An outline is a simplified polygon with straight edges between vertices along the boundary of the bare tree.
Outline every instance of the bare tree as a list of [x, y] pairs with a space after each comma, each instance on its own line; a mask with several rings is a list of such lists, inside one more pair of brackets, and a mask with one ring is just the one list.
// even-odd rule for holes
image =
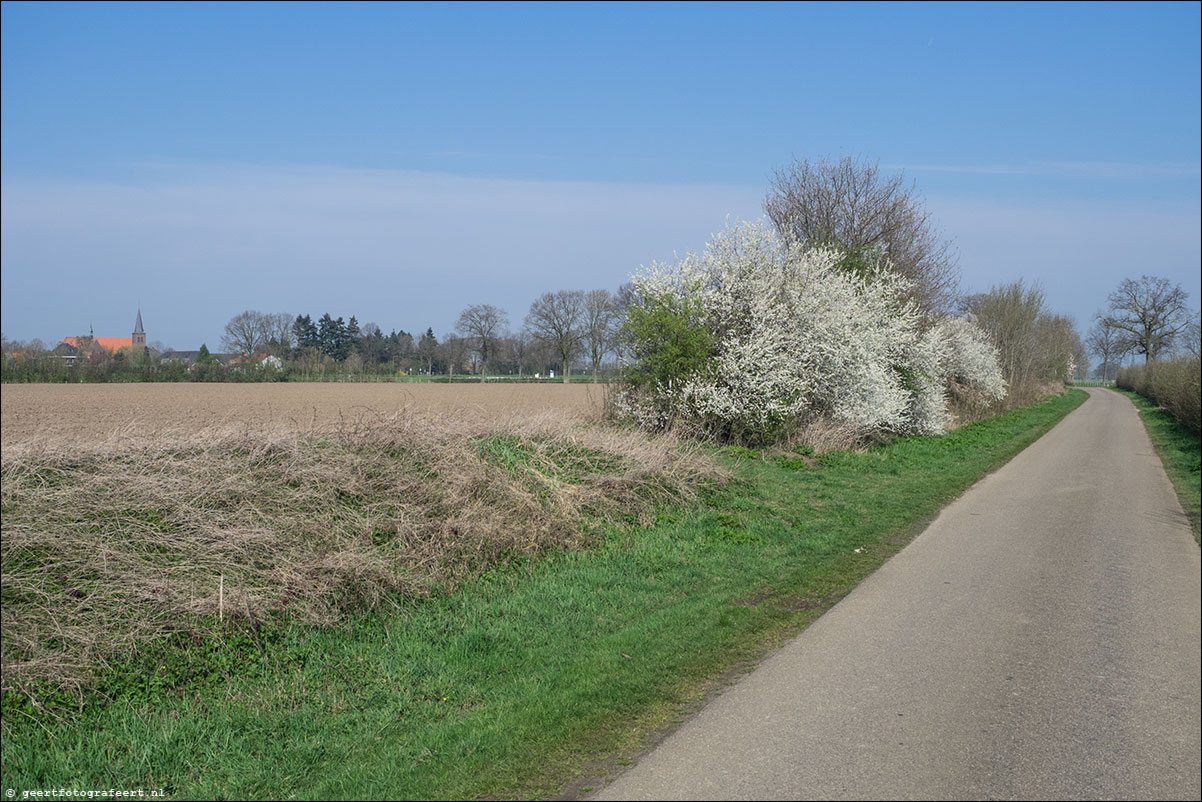
[[261, 319], [263, 331], [264, 343], [269, 353], [285, 358], [290, 356], [297, 343], [296, 333], [293, 326], [295, 318], [289, 313], [271, 313], [262, 315]]
[[1112, 365], [1117, 371], [1117, 365], [1130, 349], [1120, 330], [1108, 324], [1103, 316], [1099, 313], [1096, 317], [1093, 325], [1086, 335], [1086, 345], [1091, 352], [1102, 360], [1102, 381], [1108, 381], [1112, 379]]
[[1146, 364], [1171, 350], [1176, 337], [1186, 331], [1189, 323], [1189, 311], [1186, 305], [1187, 294], [1180, 285], [1174, 286], [1166, 279], [1144, 275], [1137, 281], [1126, 278], [1109, 297], [1110, 308], [1105, 318], [1107, 324], [1122, 332], [1125, 340], [1134, 352], [1144, 355]]
[[861, 273], [885, 257], [893, 269], [914, 283], [912, 299], [929, 314], [949, 311], [955, 300], [959, 279], [957, 254], [951, 244], [939, 235], [912, 182], [908, 185], [901, 173], [888, 177], [880, 175], [879, 164], [844, 156], [836, 164], [826, 160], [802, 161], [777, 169], [764, 201], [765, 211], [781, 237], [809, 248], [835, 247], [844, 252], [843, 267]]
[[446, 364], [448, 376], [453, 375], [465, 365], [470, 348], [469, 342], [461, 337], [452, 334], [444, 336], [442, 343], [438, 347], [442, 351]]
[[1032, 373], [1033, 348], [1036, 325], [1044, 306], [1044, 294], [1038, 287], [1024, 287], [1022, 280], [994, 287], [988, 292], [966, 297], [962, 302], [964, 311], [969, 313], [989, 336], [999, 353], [999, 363], [1008, 386], [1012, 388], [1027, 381]]
[[225, 326], [225, 332], [222, 338], [222, 346], [226, 351], [237, 354], [249, 355], [262, 351], [266, 341], [266, 332], [262, 313], [251, 310], [247, 310], [232, 318]]
[[1069, 322], [1070, 328], [1074, 370], [1070, 378], [1075, 380], [1088, 378], [1091, 365], [1088, 349], [1077, 333], [1075, 326], [1071, 318], [1064, 318]]
[[526, 362], [530, 355], [530, 335], [526, 330], [522, 329], [511, 334], [507, 340], [508, 347], [511, 360], [517, 365], [519, 378], [523, 375]]
[[561, 291], [553, 293], [545, 293], [533, 302], [526, 318], [526, 326], [533, 336], [552, 347], [562, 366], [564, 383], [569, 381], [571, 360], [581, 344], [581, 333], [580, 328], [585, 296], [583, 291]]
[[632, 282], [627, 282], [620, 286], [615, 294], [614, 299], [615, 318], [613, 322], [613, 349], [620, 363], [624, 363], [633, 356], [627, 339], [624, 335], [625, 326], [628, 316], [630, 307], [640, 304], [641, 300], [638, 290]]
[[1020, 280], [991, 288], [989, 292], [966, 297], [962, 302], [962, 310], [972, 315], [998, 350], [999, 363], [1013, 403], [1021, 403], [1032, 398], [1044, 383], [1068, 381], [1072, 377], [1070, 368], [1084, 351], [1071, 318], [1051, 313], [1045, 307], [1043, 291], [1037, 286], [1026, 287]]
[[1195, 310], [1183, 333], [1179, 344], [1184, 355], [1198, 360], [1202, 349], [1202, 314]]
[[480, 379], [484, 381], [490, 354], [494, 354], [498, 338], [502, 336], [508, 321], [505, 311], [489, 304], [476, 304], [468, 307], [462, 311], [455, 329], [467, 339], [471, 348], [480, 356]]
[[607, 289], [596, 289], [585, 294], [582, 315], [582, 329], [583, 339], [590, 361], [593, 379], [596, 383], [601, 364], [606, 354], [611, 350], [614, 340], [614, 323], [618, 313], [614, 297]]
[[288, 357], [296, 343], [296, 335], [293, 316], [288, 313], [264, 313], [252, 310], [246, 310], [233, 318], [226, 324], [225, 333], [222, 339], [222, 347], [228, 351], [240, 354], [250, 354], [266, 352], [283, 357]]

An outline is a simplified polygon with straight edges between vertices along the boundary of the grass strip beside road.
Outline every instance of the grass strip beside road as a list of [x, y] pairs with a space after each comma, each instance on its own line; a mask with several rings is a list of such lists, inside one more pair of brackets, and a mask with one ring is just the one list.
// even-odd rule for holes
[[1189, 519], [1195, 540], [1202, 544], [1202, 439], [1193, 435], [1183, 427], [1170, 415], [1152, 401], [1136, 393], [1125, 390], [1117, 390], [1133, 402]]
[[292, 626], [188, 646], [171, 644], [110, 675], [83, 707], [56, 718], [6, 699], [3, 720], [4, 786], [20, 790], [55, 787], [164, 789], [168, 798], [382, 798], [415, 799], [525, 798], [587, 790], [588, 776], [603, 776], [728, 676], [732, 666], [747, 665], [811, 622], [912, 539], [941, 507], [1031, 443], [1087, 398], [1075, 391], [935, 438], [909, 438], [863, 453], [765, 455], [740, 449], [720, 449], [719, 457], [738, 464], [738, 478], [696, 508], [663, 511], [654, 527], [611, 532], [600, 546], [584, 552], [564, 552], [491, 572], [448, 596], [411, 602], [405, 611], [365, 615], [329, 631]]

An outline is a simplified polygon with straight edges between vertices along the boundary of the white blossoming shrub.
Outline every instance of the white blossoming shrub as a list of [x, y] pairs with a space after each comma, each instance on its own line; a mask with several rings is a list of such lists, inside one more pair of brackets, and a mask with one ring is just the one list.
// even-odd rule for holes
[[947, 408], [946, 375], [949, 353], [946, 340], [939, 324], [928, 328], [909, 342], [903, 362], [898, 369], [909, 392], [909, 405], [904, 423], [899, 432], [908, 435], [929, 435], [943, 432], [950, 418]]
[[[942, 431], [947, 421], [946, 386], [950, 367], [965, 352], [964, 377], [988, 374], [987, 367], [970, 362], [988, 357], [962, 329], [972, 323], [950, 321], [924, 330], [917, 308], [901, 300], [907, 287], [899, 277], [881, 267], [862, 277], [837, 269], [838, 252], [808, 250], [784, 244], [764, 224], [747, 224], [729, 228], [714, 237], [702, 255], [692, 254], [670, 265], [655, 263], [632, 278], [641, 304], [630, 311], [627, 334], [634, 357], [619, 405], [620, 412], [641, 425], [659, 429], [674, 419], [692, 423], [725, 440], [769, 442], [798, 424], [822, 415], [852, 425], [866, 435], [881, 433], [931, 434]], [[948, 332], [954, 330], [963, 345], [954, 345]]]
[[983, 393], [996, 400], [1006, 395], [1006, 387], [999, 364], [998, 351], [990, 342], [987, 334], [970, 318], [955, 317], [942, 320], [937, 327], [939, 337], [946, 343], [947, 353], [944, 371], [949, 378], [961, 384], [977, 386]]

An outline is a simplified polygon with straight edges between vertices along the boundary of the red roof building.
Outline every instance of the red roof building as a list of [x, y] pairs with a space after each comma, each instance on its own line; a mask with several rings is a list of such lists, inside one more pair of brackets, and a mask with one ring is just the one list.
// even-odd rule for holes
[[63, 338], [55, 350], [73, 362], [90, 340], [92, 349], [98, 346], [113, 355], [122, 349], [129, 349], [136, 354], [143, 353], [146, 343], [146, 337], [139, 308], [137, 315], [134, 331], [130, 337], [121, 338], [117, 337], [72, 336]]
[[[111, 353], [114, 353], [122, 348], [132, 348], [132, 337], [123, 338], [111, 337], [93, 337], [91, 340], [93, 344], [102, 347]], [[65, 337], [61, 342], [71, 346], [76, 349], [80, 348], [80, 341], [86, 341], [90, 338], [86, 336], [78, 337]]]

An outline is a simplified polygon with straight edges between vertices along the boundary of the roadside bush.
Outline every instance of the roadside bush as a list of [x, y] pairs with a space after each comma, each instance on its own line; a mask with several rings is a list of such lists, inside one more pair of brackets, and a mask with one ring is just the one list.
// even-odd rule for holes
[[680, 426], [722, 441], [758, 445], [777, 442], [822, 418], [856, 429], [862, 438], [896, 434], [931, 434], [943, 431], [948, 422], [947, 393], [952, 381], [972, 385], [993, 398], [1005, 394], [994, 351], [970, 319], [926, 319], [907, 298], [908, 284], [882, 262], [854, 273], [840, 268], [840, 252], [784, 243], [762, 223], [733, 226], [713, 237], [702, 255], [692, 254], [672, 264], [655, 263], [632, 278], [637, 301], [629, 311], [624, 334], [632, 357], [616, 407], [620, 415], [652, 430]]
[[1202, 433], [1202, 364], [1198, 358], [1186, 358], [1163, 362], [1151, 362], [1146, 365], [1119, 369], [1116, 382], [1118, 387], [1130, 390], [1148, 398], [1160, 406], [1189, 431], [1195, 435]]
[[1026, 286], [1020, 280], [992, 287], [989, 292], [968, 296], [961, 301], [962, 308], [986, 334], [990, 343], [995, 347], [1007, 390], [1004, 407], [1012, 408], [1033, 403], [1050, 393], [1062, 391], [1065, 384], [1077, 373], [1078, 365], [1084, 366], [1085, 351], [1070, 318], [1050, 312], [1046, 307], [1044, 293], [1038, 286]]

